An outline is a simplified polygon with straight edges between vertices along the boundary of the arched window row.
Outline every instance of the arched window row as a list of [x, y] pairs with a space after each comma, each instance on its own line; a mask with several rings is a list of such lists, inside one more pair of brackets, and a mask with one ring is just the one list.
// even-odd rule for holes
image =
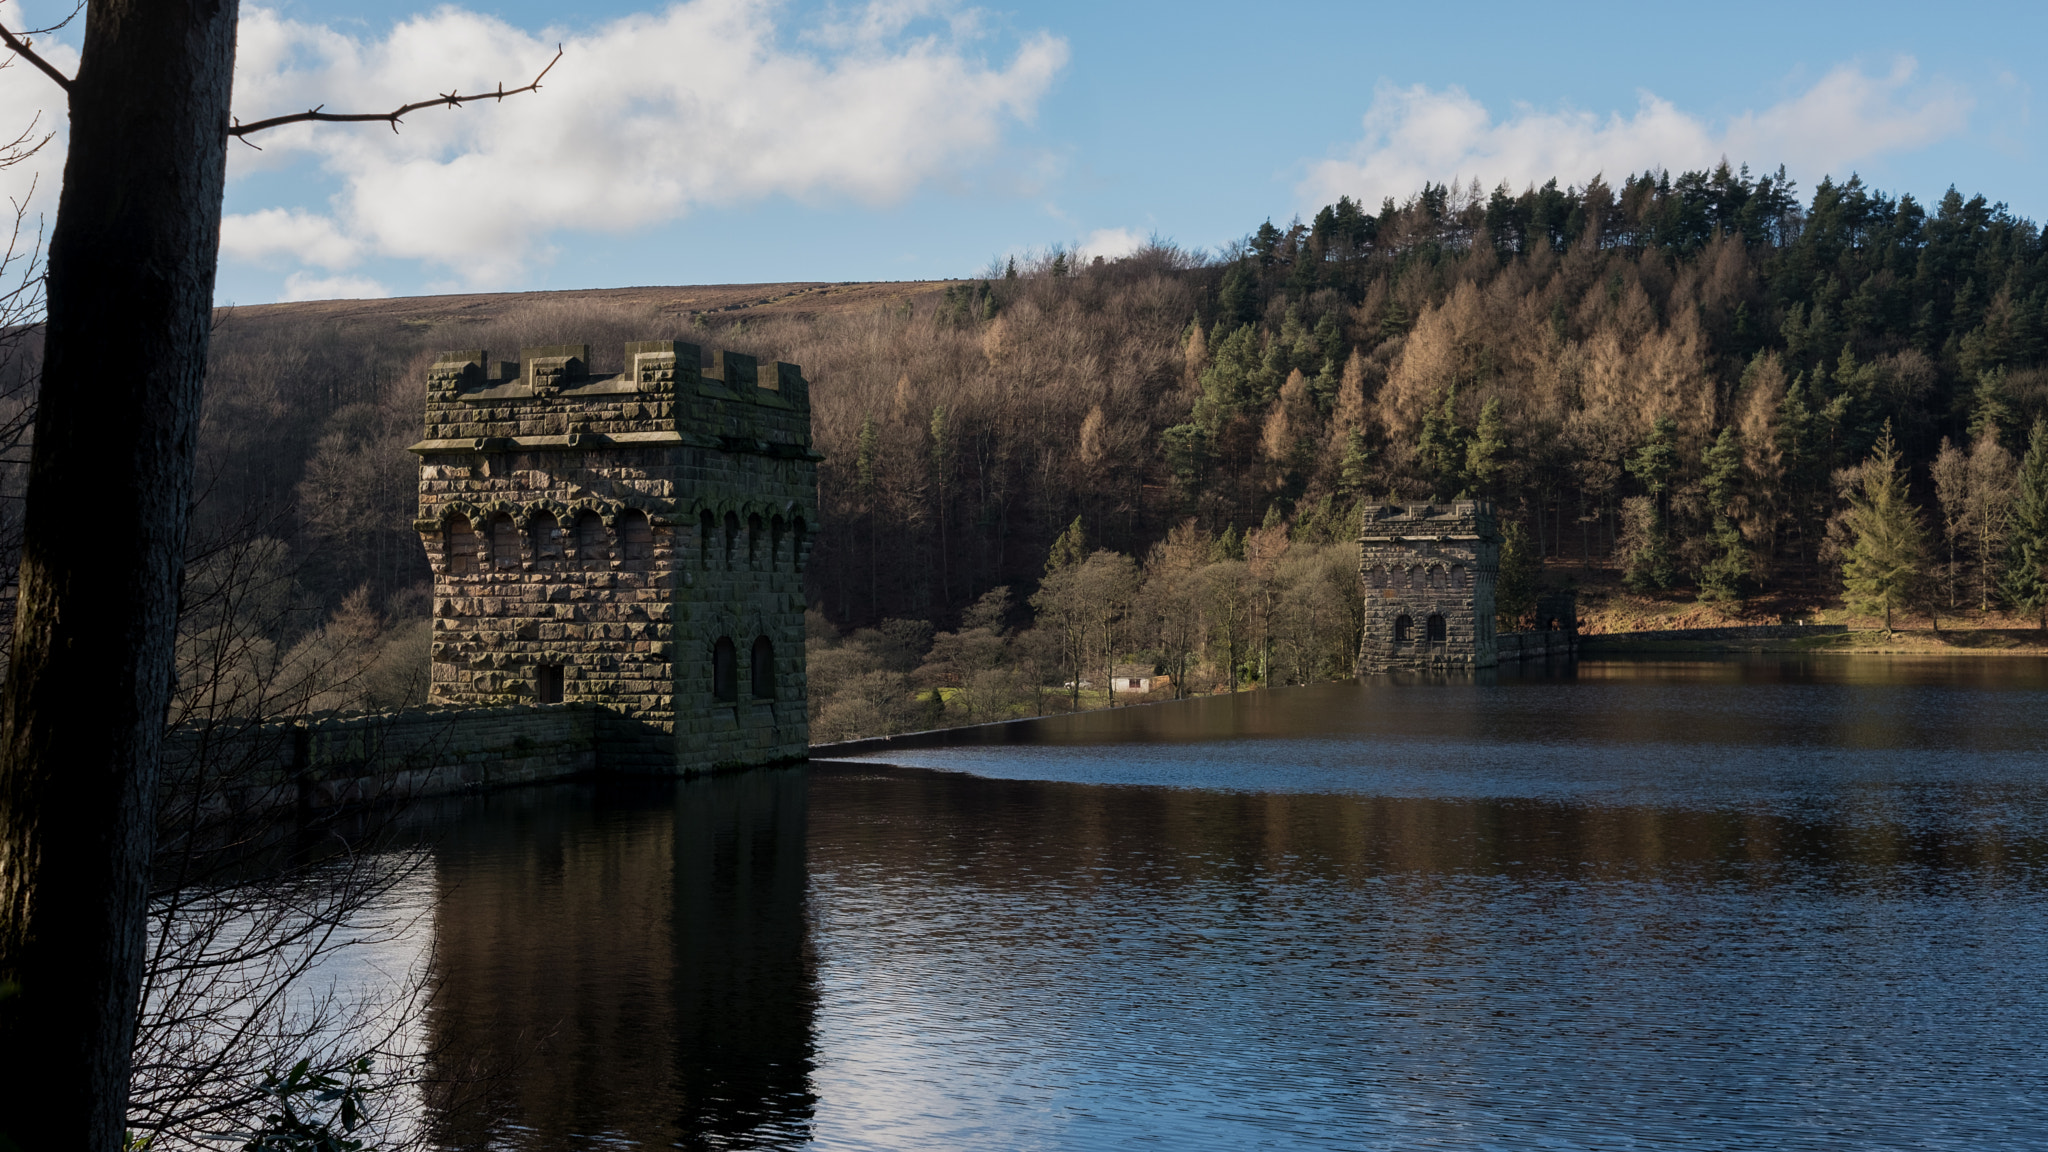
[[[659, 537], [678, 552], [677, 561], [705, 570], [801, 571], [810, 545], [809, 521], [803, 516], [728, 509], [720, 515], [705, 507], [696, 516], [698, 531], [656, 531], [690, 523], [690, 518], [604, 502], [579, 502], [573, 506], [546, 500], [520, 506], [503, 501], [481, 506], [461, 502], [444, 506], [438, 519], [419, 523], [421, 530], [441, 533], [448, 574], [463, 575], [488, 570], [518, 570], [530, 564], [544, 567], [587, 568], [617, 564], [633, 569], [655, 560]], [[695, 556], [683, 555], [694, 542]]]
[[1469, 569], [1463, 565], [1426, 564], [1407, 567], [1375, 566], [1364, 570], [1364, 584], [1370, 588], [1400, 591], [1461, 590], [1470, 587]]
[[[1448, 640], [1448, 627], [1446, 617], [1437, 613], [1431, 613], [1425, 619], [1423, 629], [1424, 642], [1431, 645], [1445, 644]], [[1396, 617], [1393, 623], [1393, 643], [1398, 646], [1408, 645], [1415, 642], [1415, 621], [1410, 615], [1404, 613]]]
[[630, 569], [648, 566], [655, 557], [654, 523], [642, 509], [624, 508], [609, 520], [593, 508], [565, 509], [566, 516], [550, 508], [537, 508], [518, 518], [504, 510], [484, 513], [475, 520], [459, 512], [448, 515], [443, 526], [445, 567], [449, 575], [468, 575], [487, 570], [518, 571], [530, 566], [543, 570], [606, 569], [616, 565]]
[[[740, 699], [739, 649], [731, 637], [722, 635], [714, 643], [711, 655], [712, 694], [714, 702], [736, 704]], [[776, 699], [776, 670], [773, 644], [766, 635], [756, 636], [749, 651], [747, 675], [750, 698], [758, 702], [770, 702]]]

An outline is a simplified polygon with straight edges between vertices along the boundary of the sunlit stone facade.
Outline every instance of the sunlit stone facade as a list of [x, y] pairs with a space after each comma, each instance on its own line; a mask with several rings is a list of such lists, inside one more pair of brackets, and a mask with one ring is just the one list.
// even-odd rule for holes
[[619, 723], [601, 758], [608, 769], [690, 772], [803, 758], [808, 745], [802, 575], [817, 518], [808, 386], [797, 366], [717, 351], [707, 367], [694, 343], [629, 342], [620, 373], [592, 374], [589, 345], [525, 348], [518, 362], [493, 363], [483, 350], [442, 353], [429, 370], [425, 438], [411, 447], [420, 457], [418, 529], [435, 573], [431, 701], [443, 705], [594, 703]]

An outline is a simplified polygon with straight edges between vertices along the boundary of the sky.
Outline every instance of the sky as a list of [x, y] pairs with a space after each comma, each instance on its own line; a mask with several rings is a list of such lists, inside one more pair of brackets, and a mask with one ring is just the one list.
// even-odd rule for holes
[[[956, 278], [1055, 244], [1113, 257], [1153, 237], [1208, 251], [1348, 194], [1373, 206], [1433, 181], [1582, 184], [1596, 174], [1707, 167], [1722, 157], [1763, 172], [1783, 164], [1805, 193], [1827, 175], [1931, 200], [1952, 186], [2048, 219], [2048, 127], [2035, 105], [2048, 91], [2048, 4], [1987, 2], [1950, 10], [1884, 2], [1597, 6], [1363, 4], [1272, 0], [1267, 5], [1055, 0], [1005, 8], [928, 0], [739, 0], [411, 3], [406, 0], [244, 0], [233, 107], [245, 121], [310, 107], [378, 111], [443, 92], [521, 86], [562, 49], [541, 92], [408, 116], [402, 127], [302, 124], [232, 145], [216, 299], [222, 304], [339, 297], [675, 284]], [[33, 163], [0, 174], [0, 191], [52, 220], [62, 171], [63, 103], [48, 79], [19, 66], [0, 70], [0, 125], [38, 123], [57, 135]], [[0, 22], [17, 29], [65, 11], [42, 0], [4, 0]], [[76, 70], [76, 29], [39, 42], [64, 71]]]

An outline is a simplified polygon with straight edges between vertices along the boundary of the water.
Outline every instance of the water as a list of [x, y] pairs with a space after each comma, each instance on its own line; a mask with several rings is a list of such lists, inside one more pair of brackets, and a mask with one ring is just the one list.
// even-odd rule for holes
[[435, 1095], [444, 1145], [539, 1150], [638, 1145], [696, 1148], [2044, 1148], [2048, 1139], [2048, 666], [2030, 659], [1940, 663], [1842, 659], [1820, 663], [1580, 664], [1574, 673], [1507, 675], [1494, 685], [1333, 685], [1043, 721], [996, 742], [659, 788], [573, 787], [510, 792], [438, 810], [434, 968], [443, 986], [426, 1031], [455, 1087]]

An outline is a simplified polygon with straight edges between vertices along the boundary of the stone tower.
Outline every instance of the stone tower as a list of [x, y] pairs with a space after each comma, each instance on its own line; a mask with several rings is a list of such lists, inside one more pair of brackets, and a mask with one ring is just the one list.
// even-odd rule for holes
[[525, 348], [518, 363], [493, 363], [482, 350], [443, 353], [429, 369], [425, 438], [411, 448], [420, 456], [418, 529], [435, 574], [431, 702], [444, 705], [579, 702], [597, 705], [602, 767], [682, 773], [802, 759], [808, 744], [802, 574], [818, 516], [807, 384], [797, 366], [714, 352], [707, 370], [695, 344], [657, 340], [626, 344], [623, 373], [593, 376], [587, 344]]
[[1496, 666], [1494, 597], [1501, 538], [1490, 502], [1460, 501], [1451, 503], [1369, 507], [1363, 513], [1361, 568], [1365, 606], [1365, 625], [1359, 660], [1361, 675], [1401, 669], [1470, 669]]

